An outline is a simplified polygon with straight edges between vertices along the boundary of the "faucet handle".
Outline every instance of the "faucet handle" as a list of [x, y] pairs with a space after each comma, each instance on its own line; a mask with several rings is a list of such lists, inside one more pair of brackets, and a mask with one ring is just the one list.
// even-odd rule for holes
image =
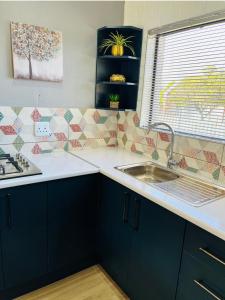
[[173, 159], [169, 159], [168, 162], [168, 168], [172, 168], [178, 165], [178, 161], [177, 161]]

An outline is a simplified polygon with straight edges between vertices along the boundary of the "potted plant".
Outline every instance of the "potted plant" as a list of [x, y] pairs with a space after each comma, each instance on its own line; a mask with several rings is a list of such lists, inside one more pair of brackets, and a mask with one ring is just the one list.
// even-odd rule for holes
[[101, 45], [99, 47], [100, 51], [104, 50], [104, 54], [106, 53], [109, 48], [111, 48], [111, 54], [114, 56], [123, 56], [124, 52], [124, 47], [128, 48], [131, 52], [133, 56], [135, 56], [135, 52], [133, 47], [131, 46], [132, 42], [130, 39], [134, 37], [133, 36], [125, 37], [117, 32], [115, 34], [111, 32], [109, 35], [110, 38], [106, 39], [103, 40]]
[[119, 108], [119, 104], [120, 96], [117, 94], [110, 94], [109, 97], [110, 104], [110, 108], [114, 109], [118, 109]]

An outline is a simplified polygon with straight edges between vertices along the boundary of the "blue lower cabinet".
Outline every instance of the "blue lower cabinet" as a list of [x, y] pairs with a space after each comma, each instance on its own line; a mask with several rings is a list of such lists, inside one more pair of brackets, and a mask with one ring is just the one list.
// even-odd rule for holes
[[209, 233], [190, 223], [188, 223], [185, 235], [184, 247], [177, 295], [177, 300], [189, 300], [196, 299], [200, 300], [217, 299], [225, 299], [225, 242]]
[[101, 187], [101, 200], [99, 214], [99, 248], [100, 262], [103, 267], [127, 294], [131, 299], [140, 300], [170, 300], [175, 299], [180, 264], [182, 253], [183, 239], [185, 227], [185, 221], [166, 210], [109, 179], [103, 177]]
[[2, 242], [1, 244], [2, 236], [2, 232], [3, 228], [7, 226], [7, 223], [5, 215], [6, 202], [6, 198], [5, 197], [1, 192], [0, 197], [0, 291], [4, 288], [3, 281], [3, 270], [2, 253]]
[[62, 270], [72, 270], [74, 272], [91, 265], [95, 263], [95, 246], [96, 212], [96, 193], [97, 179], [96, 175], [87, 175], [78, 177], [55, 181], [48, 183], [48, 271], [51, 272]]
[[223, 273], [219, 273], [216, 269], [209, 265], [204, 263], [192, 256], [184, 250], [181, 269], [177, 294], [177, 300], [212, 300], [214, 299], [221, 300], [225, 299], [225, 277]]
[[1, 212], [4, 221], [1, 225], [2, 266], [4, 275], [4, 288], [6, 289], [30, 282], [34, 279], [40, 277], [47, 272], [47, 190], [47, 186], [44, 182], [43, 184], [38, 184], [18, 187], [1, 191], [0, 202], [4, 213]]
[[159, 206], [140, 196], [133, 193], [134, 204], [133, 221], [133, 232], [131, 252], [129, 274], [129, 279], [130, 289], [129, 293], [131, 299], [140, 300], [148, 300], [152, 299], [157, 300], [174, 300], [176, 295], [176, 290], [182, 253], [183, 239], [185, 227], [185, 221], [182, 219]]
[[125, 292], [128, 292], [128, 287], [129, 285], [127, 272], [130, 261], [129, 257], [131, 245], [131, 236], [132, 232], [130, 227], [128, 225], [128, 221], [130, 206], [130, 197], [131, 195], [128, 190], [114, 181], [103, 176], [100, 185], [100, 202], [98, 220], [98, 225], [97, 237], [99, 261], [100, 263], [107, 272]]
[[97, 183], [97, 176], [93, 175], [87, 175], [79, 177], [71, 178], [63, 180], [58, 180], [46, 183], [28, 185], [14, 188], [0, 190], [0, 300], [8, 300], [52, 282], [67, 275], [87, 267], [96, 263], [96, 209], [97, 205], [96, 201], [97, 197], [96, 189]]
[[225, 299], [225, 242], [189, 223], [172, 213], [135, 193], [127, 188], [104, 176], [92, 175], [85, 175], [61, 180], [0, 190], [0, 299], [6, 300], [14, 298], [19, 295], [42, 286], [99, 262], [109, 274], [132, 300], [198, 300]]
[[3, 288], [3, 270], [2, 265], [2, 261], [0, 258], [0, 290], [4, 289]]
[[192, 224], [188, 222], [185, 236], [184, 249], [187, 252], [192, 256], [216, 271], [221, 277], [225, 277], [225, 241], [220, 239]]

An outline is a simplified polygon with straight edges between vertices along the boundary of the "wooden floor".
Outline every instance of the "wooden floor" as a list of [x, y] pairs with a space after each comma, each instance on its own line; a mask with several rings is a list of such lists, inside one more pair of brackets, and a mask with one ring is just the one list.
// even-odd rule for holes
[[104, 271], [101, 267], [97, 266], [93, 266], [74, 275], [68, 277], [62, 280], [56, 282], [45, 287], [25, 295], [15, 299], [17, 300], [120, 300], [129, 299], [118, 287]]

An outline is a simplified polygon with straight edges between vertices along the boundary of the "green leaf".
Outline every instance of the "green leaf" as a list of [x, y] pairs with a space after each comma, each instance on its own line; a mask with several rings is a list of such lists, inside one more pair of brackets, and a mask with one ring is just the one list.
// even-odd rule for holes
[[118, 33], [118, 31], [116, 31], [116, 34], [112, 32], [109, 35], [110, 38], [106, 39], [104, 39], [99, 47], [100, 51], [105, 50], [104, 52], [105, 54], [109, 46], [110, 47], [112, 47], [114, 45], [123, 46], [129, 48], [133, 54], [134, 56], [134, 49], [129, 44], [133, 42], [130, 39], [134, 37], [135, 36], [130, 36], [125, 38], [123, 35]]

